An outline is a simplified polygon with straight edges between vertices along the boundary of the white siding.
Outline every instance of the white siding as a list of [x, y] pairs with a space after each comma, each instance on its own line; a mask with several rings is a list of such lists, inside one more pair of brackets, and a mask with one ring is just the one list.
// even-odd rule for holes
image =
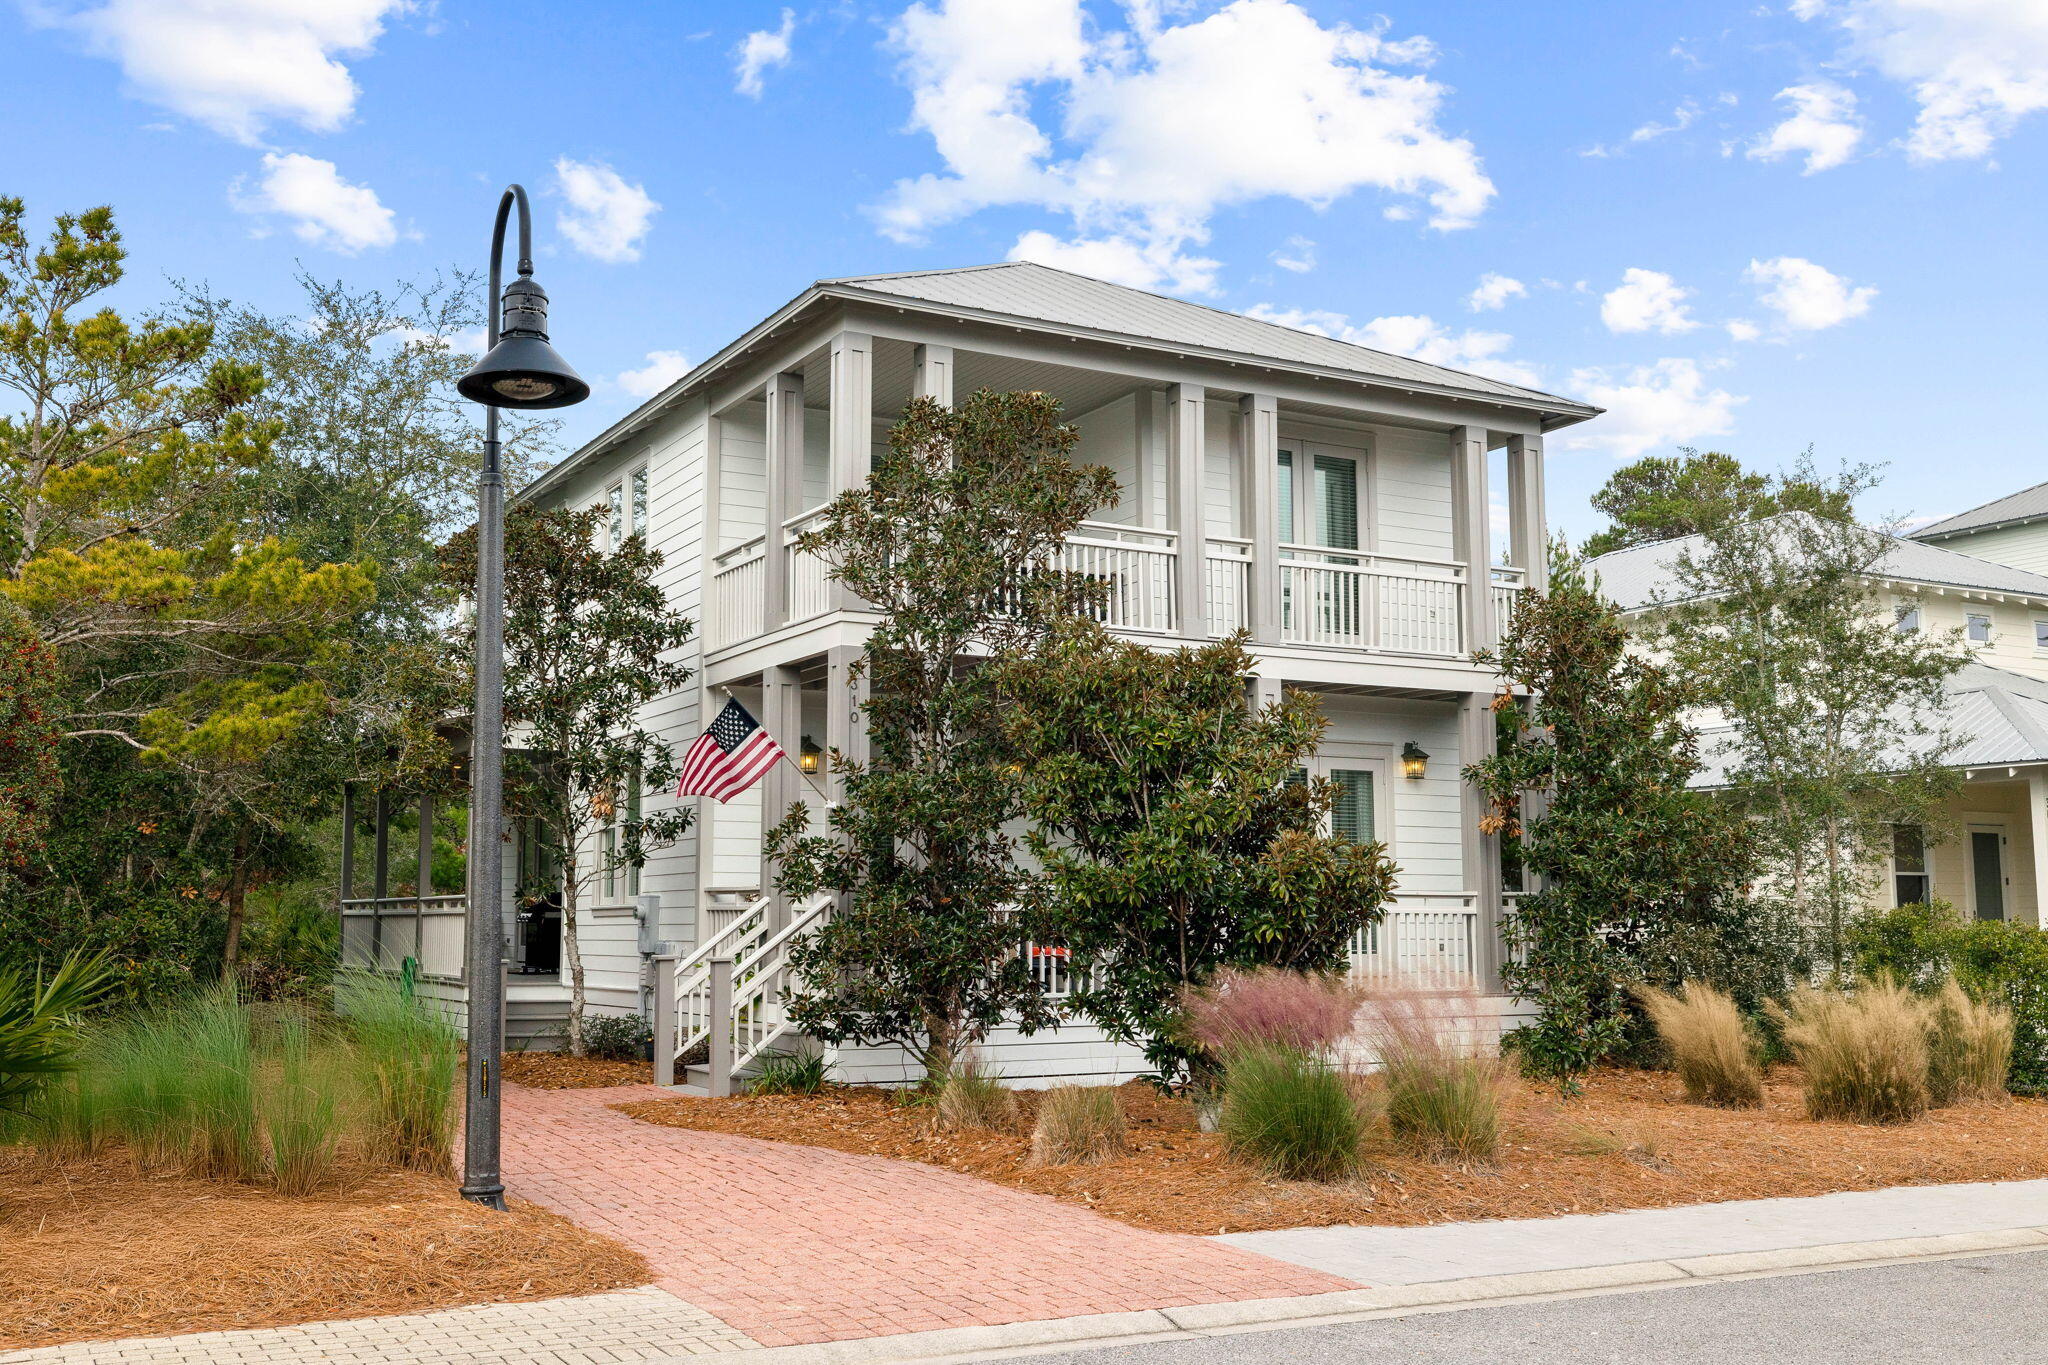
[[1913, 599], [1910, 594], [1894, 594], [1894, 606], [1914, 599], [1920, 608], [1922, 629], [1938, 631], [1964, 629], [1967, 615], [1989, 616], [1993, 625], [1990, 644], [1974, 648], [1975, 657], [1984, 663], [2039, 678], [2048, 678], [2048, 652], [2035, 648], [2035, 622], [2048, 623], [2048, 608], [2030, 607], [2022, 603], [1974, 601], [1953, 595], [1938, 595], [1927, 589]]
[[[1332, 696], [1321, 699], [1330, 724], [1324, 736], [1325, 753], [1357, 751], [1388, 760], [1388, 776], [1380, 800], [1379, 834], [1399, 868], [1397, 890], [1412, 893], [1453, 893], [1474, 889], [1462, 866], [1459, 729], [1455, 707], [1438, 702]], [[1411, 739], [1431, 755], [1424, 778], [1404, 778], [1392, 760]], [[1391, 806], [1391, 823], [1383, 807]]]
[[2048, 520], [2019, 526], [1994, 529], [1928, 542], [1940, 548], [2039, 573], [2048, 573]]
[[765, 514], [765, 416], [761, 403], [746, 403], [728, 412], [720, 420], [721, 443], [720, 458], [721, 482], [718, 520], [720, 552], [763, 534]]
[[1371, 513], [1374, 523], [1374, 547], [1382, 553], [1445, 560], [1453, 558], [1451, 483], [1448, 439], [1441, 435], [1382, 427], [1372, 437], [1374, 478]]

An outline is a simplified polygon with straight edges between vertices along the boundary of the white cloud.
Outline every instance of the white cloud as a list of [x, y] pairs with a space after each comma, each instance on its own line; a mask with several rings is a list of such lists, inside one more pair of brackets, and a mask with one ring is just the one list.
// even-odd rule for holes
[[27, 5], [32, 20], [81, 32], [90, 50], [117, 63], [132, 94], [250, 145], [256, 144], [271, 120], [285, 120], [319, 132], [339, 128], [352, 113], [358, 89], [347, 67], [337, 58], [369, 55], [388, 18], [414, 9], [413, 0], [106, 0], [82, 9]]
[[1297, 235], [1290, 237], [1282, 248], [1273, 252], [1270, 257], [1276, 265], [1291, 272], [1305, 273], [1313, 270], [1317, 263], [1316, 251], [1317, 243], [1305, 237]]
[[577, 162], [565, 156], [556, 159], [556, 188], [569, 207], [557, 217], [557, 229], [585, 254], [607, 263], [624, 263], [639, 260], [641, 242], [649, 230], [652, 217], [661, 207], [640, 185], [627, 182], [611, 167], [598, 163]]
[[1827, 19], [1846, 35], [1848, 55], [1906, 86], [1920, 107], [1915, 126], [1904, 142], [1910, 157], [1922, 161], [1984, 158], [2024, 115], [2048, 109], [2048, 6], [2037, 0], [1844, 0], [1831, 4], [1818, 0], [1795, 0], [1794, 13], [1803, 20]]
[[230, 191], [230, 201], [237, 210], [254, 214], [277, 214], [293, 219], [293, 231], [304, 240], [351, 256], [367, 248], [391, 246], [398, 238], [394, 212], [382, 205], [373, 189], [342, 180], [334, 163], [295, 153], [266, 153], [262, 158], [262, 175], [253, 193], [238, 182]]
[[1607, 410], [1598, 418], [1575, 428], [1561, 440], [1565, 448], [1605, 450], [1620, 458], [1632, 458], [1656, 448], [1688, 444], [1732, 430], [1735, 408], [1747, 400], [1710, 386], [1698, 364], [1691, 359], [1665, 358], [1617, 377], [1609, 370], [1594, 368], [1576, 370], [1571, 377], [1571, 389], [1586, 401]]
[[1246, 316], [1421, 360], [1427, 363], [1468, 371], [1524, 386], [1536, 386], [1541, 377], [1533, 367], [1504, 356], [1514, 337], [1504, 333], [1471, 329], [1455, 332], [1426, 315], [1394, 315], [1375, 318], [1355, 328], [1344, 314], [1323, 310], [1283, 309], [1261, 303], [1245, 310]]
[[1853, 154], [1865, 131], [1856, 112], [1856, 96], [1850, 91], [1829, 81], [1815, 81], [1782, 89], [1775, 98], [1791, 106], [1793, 113], [1751, 144], [1747, 152], [1752, 159], [1775, 160], [1797, 153], [1805, 156], [1804, 174], [1810, 175], [1845, 163]]
[[759, 100], [763, 92], [763, 74], [767, 69], [787, 66], [791, 57], [791, 42], [796, 21], [794, 11], [785, 7], [780, 13], [780, 28], [750, 32], [734, 49], [736, 92]]
[[1615, 333], [1632, 333], [1653, 330], [1666, 334], [1688, 331], [1700, 325], [1691, 316], [1684, 301], [1694, 292], [1678, 285], [1669, 274], [1641, 268], [1629, 268], [1624, 272], [1623, 283], [1602, 297], [1601, 316], [1606, 326]]
[[1726, 321], [1723, 325], [1731, 340], [1738, 342], [1747, 342], [1756, 340], [1761, 334], [1761, 329], [1752, 321], [1737, 318]]
[[[1238, 0], [1197, 20], [1168, 24], [1181, 5], [1138, 5], [1127, 30], [1096, 31], [1077, 0], [933, 0], [907, 8], [891, 31], [912, 96], [912, 127], [929, 134], [946, 169], [897, 183], [873, 212], [885, 235], [915, 241], [933, 228], [994, 205], [1031, 205], [1068, 217], [1074, 250], [1139, 263], [1155, 282], [1206, 280], [1214, 267], [1180, 258], [1207, 242], [1211, 215], [1225, 207], [1278, 195], [1321, 207], [1363, 187], [1427, 201], [1432, 225], [1445, 230], [1472, 224], [1495, 192], [1471, 144], [1436, 126], [1448, 88], [1420, 72], [1389, 69], [1426, 63], [1433, 53], [1426, 39], [1389, 40], [1381, 31], [1322, 25], [1290, 0]], [[1018, 249], [1043, 259], [1051, 234], [1040, 230]]]
[[646, 364], [636, 369], [626, 370], [617, 375], [614, 382], [630, 395], [643, 399], [654, 397], [689, 371], [690, 363], [682, 352], [670, 350], [654, 350], [646, 353]]
[[1077, 237], [1065, 240], [1040, 229], [1023, 232], [1008, 254], [1010, 260], [1031, 261], [1139, 289], [1163, 289], [1181, 293], [1203, 293], [1213, 291], [1219, 261], [1187, 254], [1177, 242], [1120, 235], [1097, 238]]
[[1473, 312], [1501, 310], [1510, 299], [1526, 297], [1529, 291], [1522, 282], [1498, 273], [1490, 272], [1482, 276], [1477, 286], [1467, 297], [1467, 308]]
[[1753, 260], [1745, 274], [1749, 280], [1762, 287], [1761, 301], [1778, 314], [1785, 328], [1796, 331], [1823, 330], [1867, 313], [1878, 291], [1872, 286], [1853, 286], [1849, 280], [1803, 258], [1784, 256], [1767, 261]]

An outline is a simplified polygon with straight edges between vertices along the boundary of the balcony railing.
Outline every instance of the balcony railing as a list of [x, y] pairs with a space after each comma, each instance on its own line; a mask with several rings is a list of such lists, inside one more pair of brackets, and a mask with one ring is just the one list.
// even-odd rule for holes
[[1464, 564], [1299, 545], [1281, 546], [1282, 637], [1286, 642], [1453, 656], [1463, 651], [1461, 599], [1467, 577]]
[[1067, 538], [1061, 568], [1103, 584], [1103, 594], [1092, 614], [1105, 625], [1120, 630], [1167, 633], [1175, 631], [1174, 584], [1177, 538], [1174, 532], [1099, 522], [1083, 522], [1078, 533]]
[[1245, 538], [1208, 536], [1205, 563], [1205, 598], [1208, 635], [1219, 638], [1249, 627], [1251, 620], [1252, 564], [1252, 542]]
[[717, 555], [713, 562], [708, 608], [707, 633], [715, 647], [755, 638], [764, 632], [766, 580], [765, 537], [757, 536]]
[[463, 973], [467, 897], [463, 894], [346, 899], [341, 902], [341, 961], [343, 966], [397, 972], [408, 957], [414, 959], [421, 976], [460, 980]]
[[789, 603], [788, 620], [793, 623], [823, 614], [831, 607], [830, 563], [818, 556], [799, 552], [794, 548], [797, 537], [819, 524], [825, 510], [819, 506], [784, 522], [784, 541], [789, 559], [788, 599]]
[[1515, 605], [1527, 582], [1524, 569], [1502, 566], [1495, 566], [1490, 569], [1492, 602], [1497, 633], [1500, 638], [1505, 638]]
[[1477, 981], [1479, 917], [1476, 895], [1468, 893], [1398, 895], [1387, 906], [1380, 921], [1355, 933], [1350, 950], [1351, 972], [1370, 981], [1403, 980], [1449, 984]]

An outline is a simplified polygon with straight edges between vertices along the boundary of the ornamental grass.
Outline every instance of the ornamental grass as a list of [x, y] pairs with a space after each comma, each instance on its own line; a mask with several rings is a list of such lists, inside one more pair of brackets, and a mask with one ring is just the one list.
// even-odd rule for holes
[[1668, 1051], [1688, 1102], [1726, 1108], [1758, 1108], [1764, 1102], [1763, 1075], [1759, 1063], [1760, 1041], [1753, 1026], [1727, 994], [1700, 982], [1685, 982], [1676, 994], [1645, 986], [1637, 988], [1636, 995]]
[[1062, 1085], [1047, 1091], [1040, 1099], [1031, 1138], [1030, 1163], [1037, 1166], [1086, 1164], [1104, 1161], [1123, 1153], [1127, 1145], [1127, 1124], [1119, 1092], [1113, 1087]]
[[1269, 1044], [1239, 1048], [1226, 1063], [1220, 1131], [1233, 1154], [1284, 1179], [1326, 1181], [1346, 1177], [1357, 1168], [1368, 1121], [1349, 1077], [1298, 1050]]
[[1929, 1049], [1929, 1094], [1932, 1107], [2005, 1098], [2014, 1045], [2014, 1023], [2011, 1011], [1993, 1002], [1976, 1000], [1958, 983], [1951, 979], [1924, 1005]]
[[984, 1066], [976, 1054], [970, 1051], [957, 1058], [947, 1073], [938, 1093], [935, 1106], [936, 1121], [941, 1128], [1007, 1130], [1017, 1126], [1018, 1104], [1015, 1094]]
[[1502, 1069], [1498, 1059], [1483, 1054], [1478, 1046], [1479, 998], [1471, 987], [1414, 983], [1375, 988], [1365, 1005], [1366, 1028], [1380, 1059], [1387, 1127], [1399, 1142], [1428, 1159], [1473, 1164], [1492, 1163], [1500, 1147]]
[[1929, 1056], [1927, 1012], [1923, 1003], [1888, 974], [1881, 974], [1850, 992], [1801, 986], [1785, 1003], [1770, 1006], [1789, 1050], [1805, 1073], [1805, 1106], [1810, 1117], [1879, 1124], [1905, 1123], [1922, 1115], [1929, 1106]]

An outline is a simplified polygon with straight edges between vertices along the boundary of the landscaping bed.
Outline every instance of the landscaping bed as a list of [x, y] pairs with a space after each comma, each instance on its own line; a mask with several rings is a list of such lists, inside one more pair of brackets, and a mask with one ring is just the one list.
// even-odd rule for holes
[[1910, 1124], [1882, 1127], [1806, 1119], [1796, 1070], [1780, 1067], [1770, 1074], [1761, 1110], [1725, 1110], [1685, 1104], [1670, 1073], [1603, 1069], [1589, 1077], [1584, 1095], [1570, 1102], [1520, 1079], [1507, 1082], [1501, 1160], [1491, 1168], [1465, 1168], [1422, 1161], [1376, 1136], [1359, 1175], [1333, 1184], [1279, 1181], [1230, 1158], [1219, 1136], [1198, 1132], [1191, 1105], [1134, 1082], [1121, 1088], [1130, 1127], [1130, 1152], [1102, 1164], [1039, 1168], [1028, 1165], [1029, 1129], [1036, 1096], [1021, 1093], [1023, 1118], [1017, 1131], [934, 1131], [930, 1107], [901, 1104], [881, 1089], [833, 1087], [818, 1095], [657, 1099], [616, 1106], [642, 1121], [924, 1162], [1076, 1203], [1142, 1228], [1200, 1234], [1350, 1223], [1404, 1225], [1585, 1213], [1920, 1184], [2023, 1179], [2048, 1175], [2048, 1101], [2029, 1099], [1941, 1108]]
[[530, 1051], [503, 1054], [501, 1074], [506, 1082], [541, 1089], [607, 1088], [632, 1084], [653, 1084], [653, 1063], [645, 1061], [618, 1061], [571, 1057], [567, 1053]]
[[335, 1191], [290, 1198], [251, 1184], [139, 1173], [125, 1156], [55, 1164], [23, 1148], [0, 1151], [0, 1350], [65, 1342], [273, 1326], [601, 1292], [647, 1283], [653, 1277], [638, 1253], [520, 1200], [504, 1215], [462, 1201], [448, 1179], [409, 1172], [367, 1171]]

